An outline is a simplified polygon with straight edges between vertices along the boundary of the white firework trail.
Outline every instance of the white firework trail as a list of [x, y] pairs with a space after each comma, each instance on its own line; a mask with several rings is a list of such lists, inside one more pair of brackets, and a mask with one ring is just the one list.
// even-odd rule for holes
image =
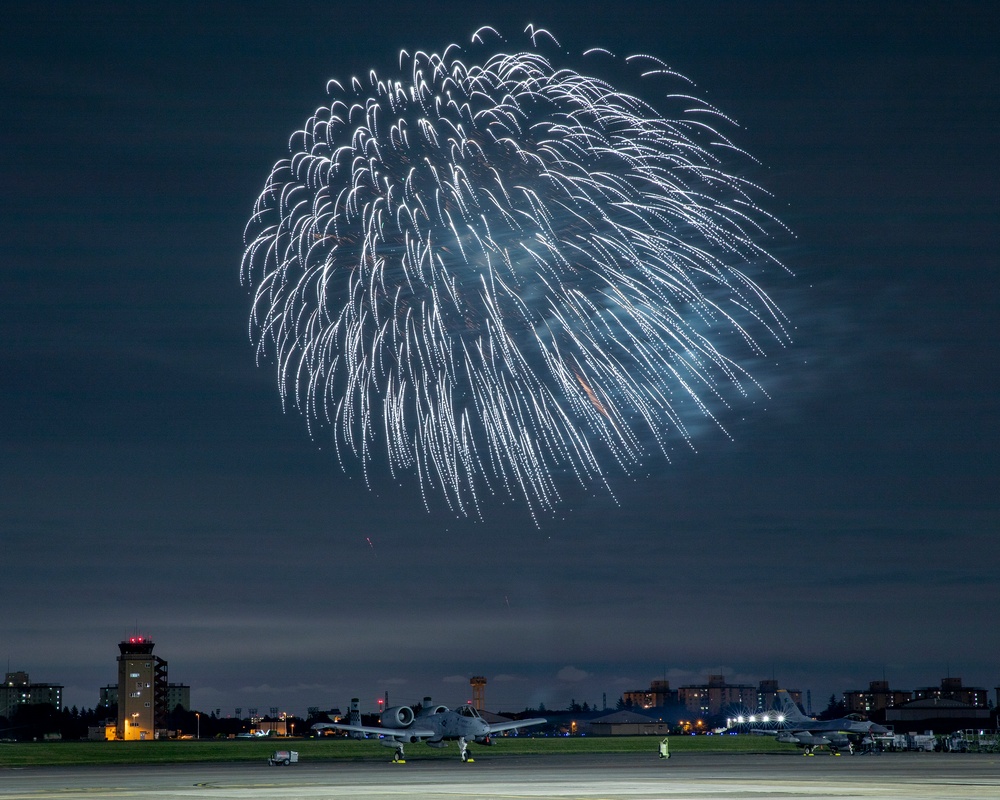
[[[416, 473], [427, 504], [439, 492], [458, 515], [479, 515], [483, 492], [524, 498], [533, 515], [556, 507], [564, 480], [607, 487], [605, 464], [627, 472], [648, 456], [649, 444], [666, 454], [672, 439], [690, 440], [690, 419], [709, 417], [730, 396], [759, 388], [737, 360], [763, 353], [758, 341], [788, 342], [784, 315], [749, 273], [783, 268], [761, 245], [775, 220], [756, 205], [757, 187], [725, 171], [716, 151], [740, 152], [704, 119], [724, 118], [719, 111], [687, 95], [673, 96], [695, 106], [676, 119], [663, 118], [647, 103], [591, 76], [553, 66], [533, 45], [551, 34], [531, 28], [532, 50], [492, 55], [480, 64], [465, 63], [453, 44], [442, 53], [400, 54], [400, 77], [327, 84], [332, 98], [291, 137], [289, 157], [276, 162], [246, 228], [241, 280], [254, 292], [250, 330], [260, 358], [274, 358], [282, 399], [302, 412], [312, 432], [329, 427], [342, 466], [359, 459], [364, 469], [382, 452], [394, 474]], [[659, 60], [637, 55], [628, 61], [653, 64], [645, 79], [680, 78]], [[472, 39], [478, 43], [496, 32], [484, 27]]]

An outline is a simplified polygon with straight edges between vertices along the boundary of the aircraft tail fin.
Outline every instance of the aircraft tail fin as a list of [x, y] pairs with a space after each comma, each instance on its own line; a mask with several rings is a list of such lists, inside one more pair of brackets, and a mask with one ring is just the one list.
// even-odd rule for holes
[[786, 722], [795, 722], [804, 721], [808, 719], [802, 712], [786, 690], [778, 689], [777, 694], [779, 710], [784, 716]]

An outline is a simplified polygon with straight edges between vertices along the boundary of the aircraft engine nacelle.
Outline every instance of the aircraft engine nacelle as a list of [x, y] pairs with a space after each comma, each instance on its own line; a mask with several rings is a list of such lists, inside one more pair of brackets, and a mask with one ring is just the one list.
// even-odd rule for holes
[[778, 734], [776, 741], [783, 743], [795, 744], [806, 747], [814, 747], [827, 746], [831, 744], [830, 739], [824, 736], [812, 734], [808, 732]]
[[421, 710], [419, 716], [424, 717], [447, 712], [449, 708], [443, 705], [431, 705], [433, 706], [426, 707]]
[[397, 749], [401, 744], [415, 744], [422, 740], [416, 736], [408, 736], [404, 734], [386, 735], [378, 739], [378, 743], [385, 747]]
[[381, 725], [385, 728], [405, 728], [412, 724], [415, 717], [413, 710], [408, 706], [401, 706], [385, 709], [381, 715]]

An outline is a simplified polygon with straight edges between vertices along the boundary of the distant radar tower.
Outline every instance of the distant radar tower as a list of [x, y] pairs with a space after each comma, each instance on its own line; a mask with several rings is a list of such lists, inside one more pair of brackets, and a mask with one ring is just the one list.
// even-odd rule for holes
[[485, 687], [488, 680], [482, 676], [474, 676], [469, 680], [472, 687], [473, 695], [472, 704], [477, 710], [482, 711], [485, 709]]

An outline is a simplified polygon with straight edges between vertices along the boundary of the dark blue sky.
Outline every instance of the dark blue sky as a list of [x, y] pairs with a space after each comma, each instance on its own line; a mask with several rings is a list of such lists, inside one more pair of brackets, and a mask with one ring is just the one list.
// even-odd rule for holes
[[[676, 687], [717, 671], [744, 682], [773, 676], [820, 699], [883, 676], [902, 689], [935, 683], [949, 672], [976, 686], [1000, 684], [1000, 634], [990, 618], [999, 593], [997, 366], [999, 204], [998, 20], [991, 4], [827, 3], [546, 3], [541, 15], [525, 4], [499, 14], [446, 3], [172, 3], [157, 11], [144, 4], [35, 2], [7, 11], [0, 39], [0, 160], [7, 198], [0, 220], [0, 546], [0, 656], [38, 680], [65, 683], [68, 703], [93, 707], [99, 686], [115, 680], [116, 641], [139, 626], [201, 708], [343, 706], [351, 696], [464, 702], [472, 673], [488, 676], [487, 701], [493, 708], [608, 700], [665, 675]], [[514, 39], [529, 21], [550, 28], [574, 54], [592, 46], [657, 55], [697, 84], [694, 92], [741, 123], [732, 137], [762, 163], [747, 173], [774, 195], [770, 208], [796, 233], [778, 251], [797, 277], [776, 283], [772, 293], [795, 324], [795, 345], [772, 353], [762, 375], [773, 401], [725, 420], [732, 439], [706, 428], [688, 453], [615, 482], [616, 498], [579, 493], [539, 529], [518, 505], [487, 508], [479, 523], [423, 511], [415, 486], [380, 483], [372, 493], [309, 436], [296, 413], [283, 415], [271, 368], [256, 368], [247, 329], [250, 300], [239, 282], [243, 227], [272, 163], [284, 154], [288, 136], [324, 100], [326, 79], [393, 70], [399, 48], [438, 50], [490, 23]]]

